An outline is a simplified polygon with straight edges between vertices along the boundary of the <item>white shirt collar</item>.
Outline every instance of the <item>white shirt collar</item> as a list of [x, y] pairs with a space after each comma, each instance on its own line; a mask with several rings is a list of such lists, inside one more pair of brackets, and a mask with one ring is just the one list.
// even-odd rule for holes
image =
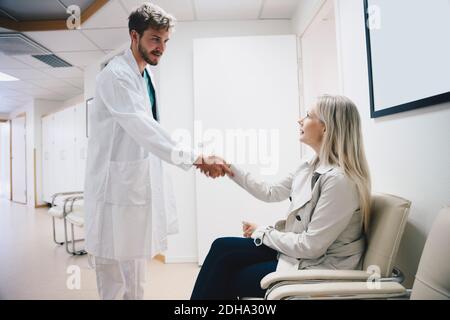
[[132, 68], [135, 73], [141, 77], [142, 77], [142, 75], [139, 70], [139, 67], [135, 58], [130, 47], [125, 50], [125, 58], [128, 63]]

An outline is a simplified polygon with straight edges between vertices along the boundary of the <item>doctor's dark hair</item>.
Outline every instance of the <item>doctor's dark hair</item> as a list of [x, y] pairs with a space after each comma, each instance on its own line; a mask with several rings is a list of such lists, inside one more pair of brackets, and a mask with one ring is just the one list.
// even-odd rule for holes
[[167, 13], [161, 8], [151, 3], [146, 2], [139, 7], [130, 14], [128, 20], [129, 34], [133, 29], [141, 36], [143, 35], [144, 31], [150, 28], [157, 30], [172, 30], [175, 25], [176, 19], [171, 15]]

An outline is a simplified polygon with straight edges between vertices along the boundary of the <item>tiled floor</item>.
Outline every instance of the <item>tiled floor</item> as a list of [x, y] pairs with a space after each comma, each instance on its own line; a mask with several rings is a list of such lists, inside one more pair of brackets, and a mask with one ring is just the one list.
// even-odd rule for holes
[[[6, 200], [0, 199], [0, 299], [98, 299], [95, 277], [95, 272], [89, 267], [87, 256], [71, 256], [66, 253], [64, 247], [55, 245], [52, 240], [51, 223], [51, 218], [46, 215], [46, 209], [33, 209], [26, 206], [13, 203]], [[189, 299], [194, 282], [199, 271], [199, 267], [195, 264], [165, 264], [153, 259], [148, 266], [145, 299]], [[80, 271], [81, 282], [80, 289], [69, 289], [67, 283], [71, 280], [74, 273], [69, 267], [73, 265]], [[62, 240], [62, 232], [56, 235]]]

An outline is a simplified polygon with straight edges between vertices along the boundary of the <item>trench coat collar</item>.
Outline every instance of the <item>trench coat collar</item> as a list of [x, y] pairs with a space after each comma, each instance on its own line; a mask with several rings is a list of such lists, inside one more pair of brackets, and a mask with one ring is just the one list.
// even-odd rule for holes
[[[334, 169], [338, 167], [339, 166], [335, 165], [320, 163], [319, 166], [313, 171], [321, 175]], [[317, 159], [317, 155], [313, 155], [306, 159], [307, 164], [310, 166], [311, 170], [313, 170], [313, 166], [316, 159]]]
[[318, 168], [315, 169], [315, 172], [321, 175], [334, 169], [338, 166], [335, 165], [325, 164], [320, 164]]

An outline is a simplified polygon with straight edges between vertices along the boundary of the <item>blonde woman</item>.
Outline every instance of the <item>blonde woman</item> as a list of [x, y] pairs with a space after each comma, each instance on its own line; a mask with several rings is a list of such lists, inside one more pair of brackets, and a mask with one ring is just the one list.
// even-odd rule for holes
[[349, 99], [342, 96], [323, 95], [319, 98], [315, 106], [309, 110], [306, 115], [298, 121], [300, 128], [300, 141], [310, 146], [315, 152], [315, 156], [311, 159], [302, 162], [297, 170], [278, 183], [270, 184], [256, 179], [251, 175], [235, 165], [230, 165], [234, 175], [231, 179], [258, 199], [268, 202], [291, 200], [285, 219], [277, 222], [274, 227], [259, 227], [253, 223], [243, 222], [244, 238], [221, 238], [214, 241], [201, 269], [192, 293], [191, 299], [235, 299], [241, 297], [263, 297], [264, 292], [260, 287], [260, 280], [267, 274], [276, 270], [309, 269], [360, 269], [365, 248], [365, 232], [369, 229], [370, 201], [370, 177], [362, 140], [360, 117], [356, 105]]

